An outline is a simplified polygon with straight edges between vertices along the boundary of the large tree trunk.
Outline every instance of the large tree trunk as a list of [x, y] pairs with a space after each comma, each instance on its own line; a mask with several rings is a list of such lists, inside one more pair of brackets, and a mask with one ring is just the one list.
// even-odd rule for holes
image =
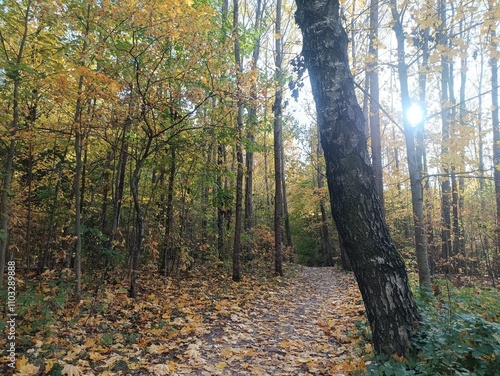
[[392, 242], [375, 187], [373, 172], [368, 156], [363, 114], [355, 95], [353, 79], [350, 72], [347, 51], [347, 35], [341, 24], [338, 0], [296, 0], [298, 7], [296, 18], [303, 34], [303, 54], [309, 73], [317, 111], [323, 149], [325, 153], [326, 171], [331, 200], [332, 212], [341, 239], [347, 250], [364, 301], [372, 331], [375, 352], [386, 354], [407, 354], [411, 348], [411, 337], [420, 317], [409, 286], [404, 261]]

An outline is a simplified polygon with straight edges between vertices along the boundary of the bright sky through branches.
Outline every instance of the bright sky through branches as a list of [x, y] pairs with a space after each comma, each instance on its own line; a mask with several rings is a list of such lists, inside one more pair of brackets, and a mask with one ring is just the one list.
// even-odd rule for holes
[[407, 111], [407, 115], [410, 122], [412, 126], [416, 126], [418, 124], [423, 120], [424, 114], [422, 108], [417, 104], [413, 103]]

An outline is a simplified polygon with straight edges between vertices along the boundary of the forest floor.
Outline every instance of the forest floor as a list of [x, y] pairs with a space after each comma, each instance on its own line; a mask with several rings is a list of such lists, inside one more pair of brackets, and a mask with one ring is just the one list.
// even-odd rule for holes
[[[18, 311], [23, 314], [23, 326], [18, 327], [17, 375], [167, 375], [347, 375], [366, 366], [363, 356], [371, 352], [371, 347], [362, 334], [366, 327], [362, 300], [352, 275], [333, 268], [314, 268], [291, 265], [286, 277], [278, 277], [246, 274], [242, 282], [234, 284], [223, 270], [199, 271], [179, 279], [161, 278], [152, 273], [141, 280], [140, 296], [136, 299], [127, 298], [126, 281], [95, 284], [95, 292], [89, 292], [77, 305], [66, 300], [60, 282], [62, 275], [46, 273], [38, 284], [39, 292], [31, 295], [31, 301], [18, 299]], [[29, 305], [29, 309], [23, 310], [21, 304]], [[2, 368], [6, 363], [6, 358], [2, 358]], [[0, 347], [6, 346], [2, 337]]]

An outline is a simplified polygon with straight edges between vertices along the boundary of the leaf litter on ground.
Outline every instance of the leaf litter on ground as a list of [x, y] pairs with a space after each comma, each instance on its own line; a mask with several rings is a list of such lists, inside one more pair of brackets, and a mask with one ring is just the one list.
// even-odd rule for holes
[[[371, 353], [371, 347], [359, 333], [359, 325], [364, 326], [364, 307], [353, 276], [333, 268], [289, 267], [294, 271], [284, 278], [249, 274], [239, 283], [232, 282], [222, 270], [201, 270], [179, 279], [146, 275], [140, 280], [141, 294], [136, 300], [127, 297], [126, 283], [106, 283], [93, 294], [86, 295], [77, 306], [67, 301], [63, 309], [55, 309], [50, 325], [35, 329], [29, 324], [19, 329], [21, 338], [15, 375], [208, 375], [346, 375], [365, 368], [364, 355]], [[56, 291], [47, 292], [50, 281], [44, 280], [39, 283], [39, 288], [54, 296]], [[24, 321], [36, 321], [36, 310], [27, 311]], [[0, 346], [5, 347], [5, 340], [1, 338]], [[7, 358], [3, 357], [2, 366], [7, 364]]]

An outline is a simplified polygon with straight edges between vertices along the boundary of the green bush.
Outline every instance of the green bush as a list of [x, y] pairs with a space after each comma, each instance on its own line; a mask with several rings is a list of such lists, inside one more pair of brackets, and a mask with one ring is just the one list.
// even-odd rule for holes
[[388, 359], [376, 358], [367, 368], [366, 374], [373, 376], [427, 375], [432, 376], [448, 375], [465, 376], [487, 376], [500, 375], [500, 324], [489, 322], [477, 314], [463, 313], [452, 313], [448, 307], [437, 308], [428, 303], [422, 310], [422, 320], [419, 337], [414, 339], [415, 354], [406, 359], [400, 359], [396, 357]]

